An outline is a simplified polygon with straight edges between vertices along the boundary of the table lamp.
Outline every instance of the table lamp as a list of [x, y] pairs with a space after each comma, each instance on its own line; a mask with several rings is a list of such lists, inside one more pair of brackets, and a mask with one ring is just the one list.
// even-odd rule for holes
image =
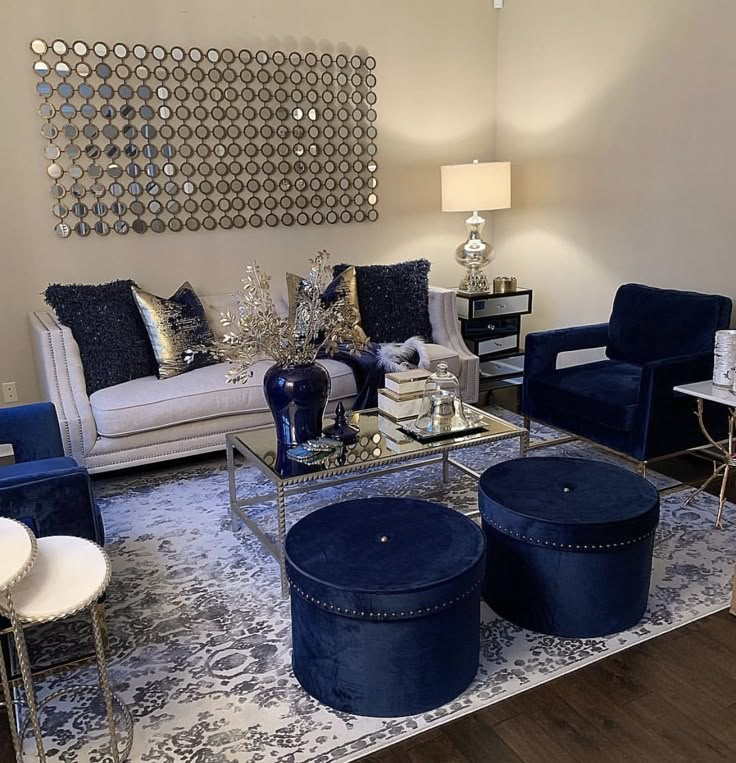
[[493, 210], [510, 208], [510, 162], [479, 163], [476, 159], [472, 164], [441, 166], [442, 186], [442, 211], [447, 212], [473, 212], [465, 221], [468, 234], [468, 239], [455, 250], [455, 259], [468, 270], [458, 289], [466, 293], [491, 292], [491, 286], [482, 270], [495, 257], [492, 245], [482, 240], [481, 235], [485, 220], [478, 214], [478, 210]]

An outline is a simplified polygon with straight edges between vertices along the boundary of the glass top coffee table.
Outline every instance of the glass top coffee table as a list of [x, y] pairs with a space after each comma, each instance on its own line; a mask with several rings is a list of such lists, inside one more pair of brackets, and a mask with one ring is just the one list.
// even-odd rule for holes
[[[375, 409], [353, 414], [348, 419], [361, 428], [356, 441], [319, 464], [307, 466], [287, 458], [285, 449], [277, 447], [275, 426], [269, 425], [225, 436], [229, 481], [231, 521], [234, 532], [243, 523], [253, 532], [262, 544], [277, 560], [281, 567], [281, 584], [284, 595], [288, 592], [283, 551], [287, 528], [286, 497], [296, 494], [437, 463], [442, 465], [442, 481], [448, 483], [450, 466], [477, 479], [480, 474], [450, 456], [453, 451], [497, 441], [519, 438], [520, 455], [526, 455], [529, 439], [527, 430], [466, 404], [466, 411], [480, 430], [428, 443], [421, 443], [400, 431], [398, 424]], [[274, 484], [275, 492], [239, 497], [237, 493], [235, 452], [259, 470]], [[275, 543], [247, 512], [248, 507], [276, 499], [278, 535]]]

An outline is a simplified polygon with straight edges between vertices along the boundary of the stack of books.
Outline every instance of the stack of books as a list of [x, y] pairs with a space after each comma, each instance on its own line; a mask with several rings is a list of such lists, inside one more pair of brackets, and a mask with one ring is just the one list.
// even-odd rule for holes
[[397, 422], [405, 421], [416, 418], [420, 412], [426, 379], [430, 376], [430, 372], [420, 369], [391, 373], [385, 375], [385, 387], [378, 390], [378, 407], [382, 414]]

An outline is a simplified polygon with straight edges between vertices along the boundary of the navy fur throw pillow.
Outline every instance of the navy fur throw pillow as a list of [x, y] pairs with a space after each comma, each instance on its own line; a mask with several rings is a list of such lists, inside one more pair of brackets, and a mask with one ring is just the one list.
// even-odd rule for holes
[[79, 348], [85, 375], [87, 391], [90, 395], [98, 390], [146, 376], [156, 375], [158, 368], [145, 327], [135, 302], [131, 288], [135, 283], [130, 280], [120, 280], [98, 285], [72, 284], [51, 284], [45, 291], [45, 301], [55, 312], [60, 322], [70, 328]]
[[[403, 342], [414, 336], [420, 336], [427, 342], [432, 342], [432, 328], [429, 315], [429, 272], [432, 264], [426, 260], [417, 260], [390, 265], [356, 266], [357, 285], [362, 327], [371, 340], [376, 343]], [[335, 276], [350, 265], [341, 264], [334, 267]]]

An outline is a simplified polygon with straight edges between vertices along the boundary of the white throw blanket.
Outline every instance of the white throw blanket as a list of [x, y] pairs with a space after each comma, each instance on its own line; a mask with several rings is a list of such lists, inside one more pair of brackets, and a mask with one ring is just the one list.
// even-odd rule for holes
[[377, 354], [379, 367], [388, 372], [396, 372], [410, 369], [414, 366], [410, 361], [414, 360], [417, 354], [419, 359], [417, 365], [420, 369], [430, 369], [430, 359], [425, 342], [421, 337], [415, 336], [402, 343], [388, 343], [379, 345]]

